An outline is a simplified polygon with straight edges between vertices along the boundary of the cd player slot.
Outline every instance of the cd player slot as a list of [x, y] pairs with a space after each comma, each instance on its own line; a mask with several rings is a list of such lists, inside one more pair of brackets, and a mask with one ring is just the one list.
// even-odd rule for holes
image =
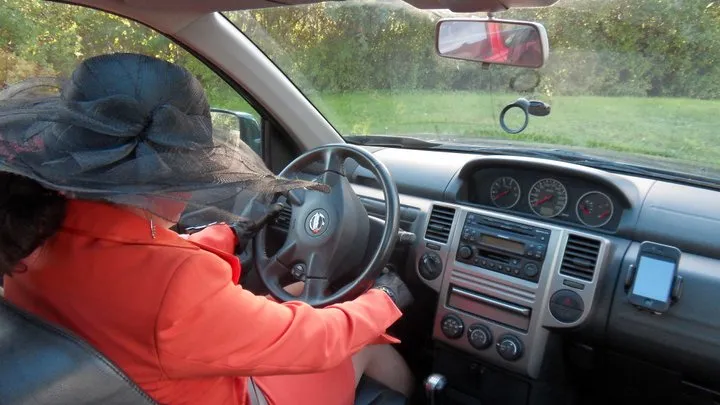
[[476, 316], [489, 320], [520, 331], [527, 332], [530, 323], [531, 309], [526, 307], [511, 303], [486, 295], [455, 286], [451, 286], [449, 292], [447, 302], [448, 307]]
[[524, 229], [521, 227], [516, 225], [512, 225], [504, 224], [500, 222], [491, 221], [487, 221], [482, 223], [484, 227], [500, 230], [506, 232], [510, 232], [521, 235], [533, 237], [536, 235], [532, 230], [528, 229]]
[[492, 251], [480, 248], [478, 248], [478, 257], [494, 260], [500, 262], [504, 264], [511, 264], [511, 259], [509, 256], [505, 255]]

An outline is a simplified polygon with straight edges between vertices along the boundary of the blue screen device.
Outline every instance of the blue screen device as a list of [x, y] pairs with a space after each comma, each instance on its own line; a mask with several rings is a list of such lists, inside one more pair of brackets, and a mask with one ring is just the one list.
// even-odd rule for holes
[[629, 302], [635, 306], [659, 313], [666, 312], [669, 308], [671, 303], [674, 285], [677, 277], [678, 267], [681, 255], [681, 251], [675, 247], [648, 242], [644, 242], [640, 247], [634, 270], [634, 279], [629, 292]]

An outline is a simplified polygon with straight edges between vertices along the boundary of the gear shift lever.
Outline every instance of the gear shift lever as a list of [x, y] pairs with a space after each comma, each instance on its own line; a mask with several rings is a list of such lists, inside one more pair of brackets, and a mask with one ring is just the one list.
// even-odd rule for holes
[[424, 384], [425, 392], [429, 402], [429, 405], [438, 405], [438, 399], [440, 392], [444, 390], [447, 384], [447, 380], [445, 376], [436, 373], [430, 375], [424, 380]]

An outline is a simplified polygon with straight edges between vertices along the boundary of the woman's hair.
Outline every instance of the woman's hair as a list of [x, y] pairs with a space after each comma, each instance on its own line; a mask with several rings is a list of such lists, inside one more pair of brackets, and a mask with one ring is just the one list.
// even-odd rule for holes
[[6, 172], [0, 172], [0, 276], [11, 273], [17, 269], [21, 260], [27, 257], [58, 231], [62, 224], [66, 213], [66, 198], [58, 192], [46, 189], [36, 181], [29, 178]]

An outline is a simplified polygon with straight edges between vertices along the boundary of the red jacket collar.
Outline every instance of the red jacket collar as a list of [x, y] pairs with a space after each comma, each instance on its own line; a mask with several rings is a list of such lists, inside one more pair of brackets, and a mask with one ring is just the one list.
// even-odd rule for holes
[[117, 205], [102, 202], [81, 200], [70, 200], [67, 207], [66, 217], [62, 229], [67, 232], [89, 236], [99, 239], [109, 240], [121, 243], [159, 245], [191, 249], [204, 250], [216, 254], [224, 260], [231, 266], [233, 282], [238, 283], [241, 271], [240, 263], [237, 257], [213, 246], [194, 241], [190, 241], [181, 237], [176, 233], [168, 229], [156, 227], [154, 238], [149, 220]]
[[127, 243], [150, 244], [156, 244], [189, 248], [193, 249], [198, 247], [180, 237], [177, 233], [159, 226], [155, 226], [154, 238], [150, 220], [143, 217], [119, 206], [103, 202], [79, 200], [70, 200], [67, 209], [66, 217], [62, 228], [66, 231], [77, 233], [101, 239]]

